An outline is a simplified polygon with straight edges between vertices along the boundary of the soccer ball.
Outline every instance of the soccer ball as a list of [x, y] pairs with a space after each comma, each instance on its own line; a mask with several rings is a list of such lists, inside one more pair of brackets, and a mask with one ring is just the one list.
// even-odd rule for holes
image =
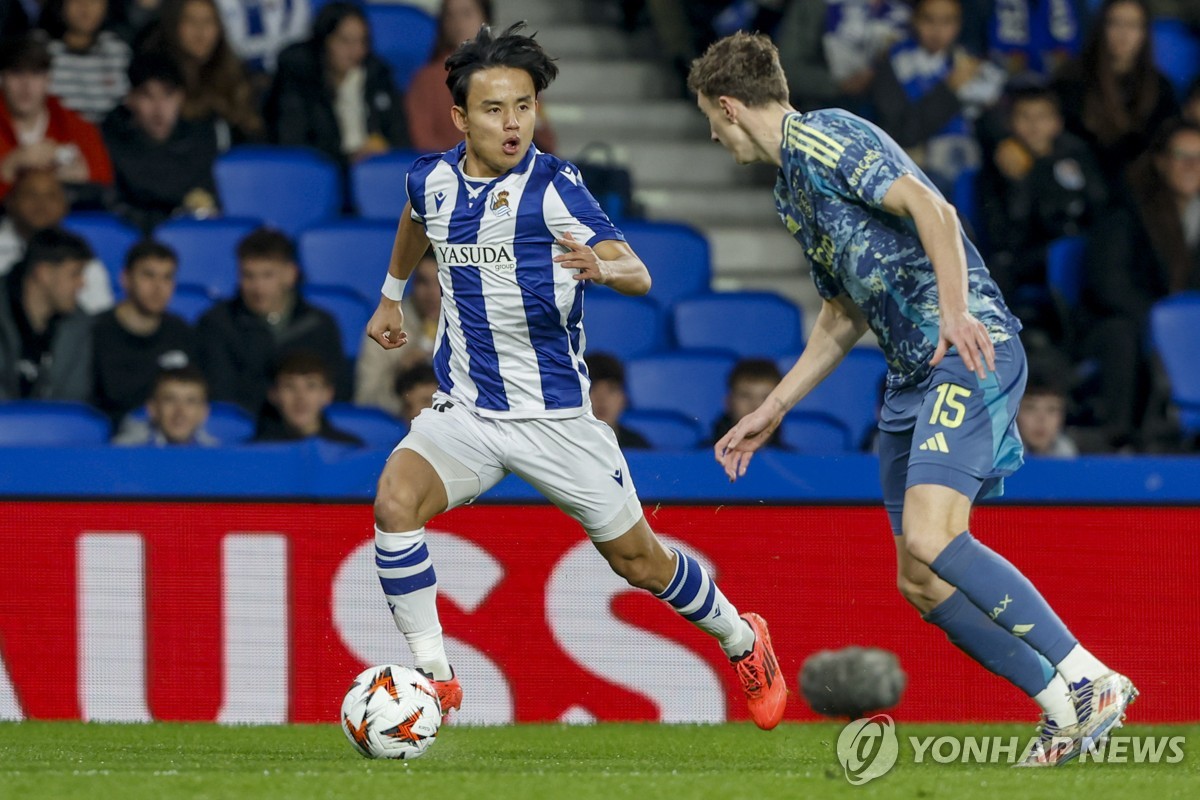
[[341, 709], [341, 728], [354, 747], [362, 756], [370, 758], [415, 759], [423, 755], [436, 738], [442, 720], [442, 712], [436, 691], [425, 677], [413, 669], [395, 665], [382, 665], [369, 668], [358, 675], [344, 698]]

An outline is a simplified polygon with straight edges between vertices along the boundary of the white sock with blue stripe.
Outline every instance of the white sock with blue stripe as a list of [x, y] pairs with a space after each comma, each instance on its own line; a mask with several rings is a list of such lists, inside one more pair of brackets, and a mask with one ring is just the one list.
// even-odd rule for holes
[[676, 548], [671, 548], [677, 558], [674, 576], [664, 591], [656, 596], [671, 605], [682, 617], [716, 638], [727, 655], [731, 658], [743, 656], [754, 647], [754, 633], [748, 623], [740, 618], [737, 609], [728, 601], [707, 572], [694, 558], [686, 555]]
[[375, 527], [375, 560], [380, 583], [396, 624], [405, 637], [418, 667], [432, 675], [435, 680], [449, 680], [453, 675], [445, 653], [442, 632], [436, 608], [436, 575], [424, 540], [425, 532], [423, 528], [414, 531], [394, 533], [385, 532]]

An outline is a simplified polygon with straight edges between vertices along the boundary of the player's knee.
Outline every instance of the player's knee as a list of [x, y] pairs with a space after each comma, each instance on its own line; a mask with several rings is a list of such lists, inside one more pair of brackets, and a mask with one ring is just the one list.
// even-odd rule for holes
[[917, 577], [904, 573], [900, 573], [897, 578], [897, 588], [906, 601], [922, 613], [926, 613], [936, 606], [939, 601], [935, 591], [936, 578], [931, 575], [927, 577]]
[[953, 537], [945, 531], [923, 527], [910, 526], [906, 524], [904, 528], [904, 544], [906, 552], [910, 557], [923, 564], [931, 565]]
[[424, 522], [420, 517], [422, 498], [417, 488], [408, 483], [381, 479], [374, 506], [375, 523], [381, 529], [387, 531], [404, 531], [419, 528]]

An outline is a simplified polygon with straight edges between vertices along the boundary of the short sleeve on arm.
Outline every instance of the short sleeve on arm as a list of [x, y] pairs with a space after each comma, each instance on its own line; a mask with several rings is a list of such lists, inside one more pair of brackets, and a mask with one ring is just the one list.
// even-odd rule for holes
[[551, 180], [551, 191], [547, 191], [545, 197], [546, 224], [556, 238], [569, 231], [574, 238], [589, 246], [601, 241], [612, 240], [625, 241], [625, 236], [611, 221], [587, 188], [577, 167], [569, 162], [563, 162]]
[[441, 154], [429, 154], [414, 161], [405, 178], [405, 185], [407, 196], [412, 208], [411, 213], [412, 220], [421, 224], [425, 224], [426, 210], [426, 181], [433, 170], [442, 158]]

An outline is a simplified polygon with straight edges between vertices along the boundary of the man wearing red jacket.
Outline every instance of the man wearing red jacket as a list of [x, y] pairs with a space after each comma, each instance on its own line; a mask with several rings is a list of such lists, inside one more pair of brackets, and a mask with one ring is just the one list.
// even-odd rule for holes
[[48, 94], [50, 59], [43, 40], [36, 34], [27, 34], [0, 47], [0, 186], [0, 199], [7, 193], [20, 170], [53, 168], [63, 183], [112, 185], [113, 180], [112, 168], [101, 137], [97, 129]]

